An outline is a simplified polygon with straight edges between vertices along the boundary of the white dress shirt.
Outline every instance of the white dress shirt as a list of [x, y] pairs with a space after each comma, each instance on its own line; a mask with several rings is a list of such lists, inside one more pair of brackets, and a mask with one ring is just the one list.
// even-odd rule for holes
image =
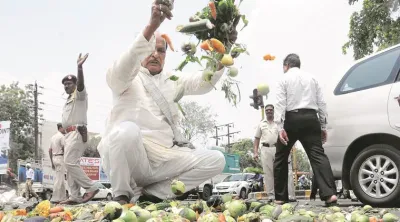
[[29, 179], [33, 180], [34, 178], [34, 171], [31, 167], [30, 169], [26, 171], [26, 179]]
[[[151, 75], [147, 69], [141, 66], [141, 61], [154, 52], [156, 45], [156, 40], [154, 35], [148, 42], [141, 32], [131, 46], [112, 66], [107, 73], [106, 80], [113, 93], [113, 107], [106, 123], [105, 137], [110, 132], [113, 127], [124, 121], [130, 121], [136, 123], [140, 128], [144, 143], [150, 141], [163, 147], [169, 148], [173, 146], [173, 142], [174, 134], [164, 115], [151, 96], [144, 87], [141, 78], [137, 75], [150, 75], [155, 84], [163, 94], [170, 106], [172, 116], [175, 123], [182, 117], [177, 105], [174, 100], [179, 94], [188, 95], [198, 95], [207, 93], [214, 89], [214, 86], [224, 73], [224, 68], [213, 75], [210, 83], [203, 80], [202, 72], [191, 73], [171, 72], [163, 72], [157, 75]], [[168, 78], [173, 75], [180, 77], [177, 81], [173, 81]]]
[[284, 75], [282, 79], [278, 82], [276, 95], [275, 114], [275, 122], [277, 123], [279, 131], [283, 130], [283, 125], [285, 118], [285, 112], [300, 109], [313, 109], [317, 111], [321, 125], [321, 129], [326, 130], [327, 118], [326, 104], [324, 100], [322, 91], [320, 86], [317, 80], [313, 76], [308, 73], [303, 71], [298, 68], [290, 68]]

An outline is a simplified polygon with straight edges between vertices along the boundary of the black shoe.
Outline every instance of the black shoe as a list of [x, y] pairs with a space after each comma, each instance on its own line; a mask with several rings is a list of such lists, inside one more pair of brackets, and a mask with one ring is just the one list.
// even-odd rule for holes
[[139, 197], [138, 201], [141, 202], [146, 202], [159, 203], [163, 202], [163, 200], [155, 196], [148, 194], [143, 194]]
[[121, 205], [128, 204], [130, 201], [128, 197], [124, 195], [119, 195], [121, 196], [118, 196], [114, 198], [113, 197], [113, 201], [115, 201], [121, 204]]

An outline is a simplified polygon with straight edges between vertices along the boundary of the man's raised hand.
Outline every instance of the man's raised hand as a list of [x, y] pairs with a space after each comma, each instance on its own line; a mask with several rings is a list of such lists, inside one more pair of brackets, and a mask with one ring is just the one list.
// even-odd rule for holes
[[81, 67], [85, 62], [88, 57], [89, 54], [88, 53], [83, 57], [81, 57], [82, 53], [80, 53], [78, 58], [77, 63], [78, 67]]
[[172, 8], [170, 3], [169, 0], [155, 0], [152, 5], [150, 25], [154, 27], [154, 28], [158, 28], [165, 19], [166, 18], [168, 18], [170, 20], [171, 20], [173, 16], [171, 12], [171, 10]]

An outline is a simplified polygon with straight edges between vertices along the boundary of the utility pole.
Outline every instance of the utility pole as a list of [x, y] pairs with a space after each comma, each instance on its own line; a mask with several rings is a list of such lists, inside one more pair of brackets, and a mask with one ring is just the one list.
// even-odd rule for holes
[[34, 125], [35, 143], [35, 160], [39, 159], [38, 158], [38, 107], [38, 90], [37, 83], [35, 80], [34, 89]]
[[[234, 125], [233, 123], [227, 123], [229, 124], [218, 125], [220, 126], [215, 126], [216, 132], [215, 136], [211, 138], [217, 139], [216, 140], [216, 144], [218, 147], [218, 140], [219, 140], [224, 137], [228, 137], [228, 144], [227, 146], [229, 150], [228, 151], [229, 154], [230, 150], [230, 145], [231, 147], [230, 137], [233, 137], [231, 136], [238, 133], [241, 131], [231, 132], [230, 131], [231, 126], [233, 129]], [[227, 134], [219, 135], [218, 132], [222, 127], [227, 127]]]
[[39, 102], [38, 97], [41, 93], [38, 90], [38, 88], [44, 88], [40, 86], [38, 86], [36, 80], [34, 84], [30, 84], [28, 85], [31, 90], [30, 92], [33, 93], [33, 99], [34, 97], [33, 106], [34, 118], [33, 122], [34, 127], [35, 147], [35, 160], [38, 160], [39, 156], [38, 157], [39, 145], [39, 116], [41, 117], [43, 115], [39, 115], [39, 109], [40, 110], [42, 110], [43, 109], [39, 107]]

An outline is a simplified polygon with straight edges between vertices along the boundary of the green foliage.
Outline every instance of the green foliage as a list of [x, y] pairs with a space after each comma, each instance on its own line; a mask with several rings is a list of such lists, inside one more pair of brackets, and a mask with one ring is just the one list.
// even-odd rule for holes
[[25, 159], [34, 155], [34, 137], [33, 133], [34, 129], [34, 121], [32, 105], [33, 105], [32, 95], [25, 90], [18, 86], [18, 83], [12, 83], [10, 86], [0, 85], [0, 121], [11, 121], [10, 146], [9, 157], [9, 166], [15, 171], [17, 167], [17, 159]]
[[[350, 29], [348, 35], [349, 41], [344, 44], [342, 48], [344, 54], [346, 54], [348, 49], [352, 48], [354, 52], [354, 59], [359, 59], [372, 53], [376, 50], [379, 51], [397, 44], [400, 43], [400, 26], [399, 7], [399, 0], [363, 0], [363, 9], [359, 12], [354, 12], [350, 19]], [[353, 4], [359, 0], [349, 0], [349, 4]]]
[[260, 168], [250, 167], [248, 167], [244, 169], [244, 172], [257, 173], [262, 174], [264, 173], [262, 169]]
[[247, 139], [242, 139], [237, 142], [233, 145], [231, 149], [231, 153], [237, 154], [240, 156], [240, 160], [239, 165], [240, 163], [240, 168], [243, 169], [250, 167], [257, 168], [262, 168], [260, 164], [260, 162], [255, 161], [252, 155], [253, 145], [253, 140], [251, 139], [245, 138]]
[[[297, 169], [298, 172], [311, 172], [311, 168], [307, 155], [303, 149], [298, 149], [298, 148], [293, 151], [295, 156]], [[293, 169], [294, 170], [295, 170], [294, 166]]]
[[181, 105], [182, 110], [185, 114], [185, 118], [182, 119], [178, 124], [180, 128], [181, 128], [186, 139], [192, 142], [198, 139], [202, 139], [205, 140], [209, 134], [213, 132], [215, 124], [215, 119], [217, 115], [211, 112], [211, 107], [208, 106], [204, 107], [193, 101], [188, 102], [182, 102]]

